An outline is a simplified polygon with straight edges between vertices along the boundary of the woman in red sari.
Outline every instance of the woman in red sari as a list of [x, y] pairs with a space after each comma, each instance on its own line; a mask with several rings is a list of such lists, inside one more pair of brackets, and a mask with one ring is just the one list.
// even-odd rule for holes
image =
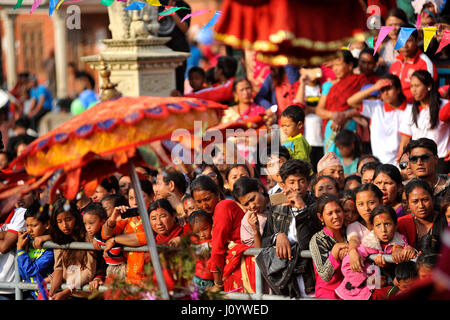
[[316, 109], [316, 114], [320, 116], [324, 121], [324, 153], [333, 152], [340, 155], [339, 151], [334, 143], [335, 134], [342, 129], [347, 129], [352, 131], [356, 131], [356, 122], [351, 119], [360, 113], [356, 110], [351, 108], [347, 103], [347, 99], [362, 88], [363, 85], [368, 84], [367, 78], [363, 75], [358, 75], [353, 73], [356, 62], [349, 50], [341, 50], [338, 58], [333, 61], [333, 71], [336, 76], [336, 81], [330, 88], [328, 93], [323, 92]]
[[241, 221], [245, 214], [235, 201], [228, 199], [223, 200], [223, 194], [221, 194], [217, 185], [209, 176], [199, 175], [191, 184], [191, 193], [199, 208], [213, 215], [213, 223], [211, 255], [208, 263], [209, 269], [214, 275], [214, 281], [215, 285], [209, 290], [214, 291], [230, 291], [251, 293], [255, 293], [255, 266], [253, 257], [243, 255], [243, 252], [251, 247], [242, 244], [240, 236]]

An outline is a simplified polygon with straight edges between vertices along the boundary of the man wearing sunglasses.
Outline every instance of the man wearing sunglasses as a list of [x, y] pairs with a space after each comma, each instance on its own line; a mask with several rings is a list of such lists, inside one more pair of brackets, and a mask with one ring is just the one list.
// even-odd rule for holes
[[409, 164], [414, 176], [427, 181], [433, 190], [433, 195], [435, 199], [434, 203], [436, 208], [440, 208], [440, 205], [442, 198], [450, 185], [450, 176], [443, 174], [436, 174], [436, 168], [438, 163], [437, 146], [433, 140], [426, 138], [422, 138], [410, 141], [405, 150], [409, 155]]

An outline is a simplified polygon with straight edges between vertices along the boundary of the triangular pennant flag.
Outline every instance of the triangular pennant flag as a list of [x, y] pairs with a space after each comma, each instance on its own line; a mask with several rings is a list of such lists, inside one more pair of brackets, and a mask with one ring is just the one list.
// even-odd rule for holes
[[[170, 7], [170, 8], [159, 13], [160, 16], [170, 15], [177, 11], [177, 10], [184, 9], [190, 9], [186, 7]], [[167, 5], [166, 8], [168, 7]]]
[[32, 14], [40, 5], [42, 1], [43, 0], [34, 0], [32, 7], [30, 11], [30, 14]]
[[216, 24], [221, 14], [221, 11], [216, 11], [214, 15], [205, 26], [203, 29], [207, 29], [211, 27], [215, 24]]
[[431, 27], [425, 27], [423, 28], [424, 38], [424, 52], [426, 52], [428, 47], [431, 40], [434, 36], [437, 30], [437, 27], [435, 26]]
[[367, 40], [367, 45], [368, 43], [369, 47], [373, 49], [374, 45], [373, 47], [374, 43], [373, 45], [374, 36], [370, 36]]
[[13, 9], [15, 10], [19, 8], [22, 4], [23, 0], [18, 0], [16, 4]]
[[421, 25], [421, 14], [419, 14], [421, 13], [417, 14], [416, 24], [416, 28], [419, 29]]
[[154, 6], [162, 6], [162, 5], [159, 0], [146, 0], [149, 5]]
[[191, 14], [186, 15], [181, 21], [182, 22], [187, 19], [191, 17], [198, 16], [198, 15], [206, 13], [212, 11], [210, 10], [199, 10], [197, 11], [196, 11]]
[[129, 10], [141, 10], [145, 7], [146, 3], [142, 2], [134, 2], [132, 3], [124, 9]]
[[115, 1], [113, 0], [102, 0], [99, 2], [103, 5], [108, 6], [113, 5], [111, 4]]
[[380, 29], [377, 39], [374, 49], [374, 56], [379, 46], [383, 41], [390, 31], [396, 27], [393, 26], [382, 26]]
[[49, 15], [51, 16], [57, 4], [57, 0], [50, 0], [49, 5]]
[[444, 30], [443, 36], [438, 48], [436, 52], [437, 53], [438, 53], [446, 46], [450, 43], [450, 30]]
[[408, 28], [402, 27], [401, 26], [400, 31], [397, 41], [395, 45], [394, 50], [397, 50], [403, 47], [404, 45], [408, 40], [411, 35], [416, 29], [417, 28]]
[[58, 10], [61, 5], [64, 1], [65, 0], [60, 0], [56, 7], [56, 10]]

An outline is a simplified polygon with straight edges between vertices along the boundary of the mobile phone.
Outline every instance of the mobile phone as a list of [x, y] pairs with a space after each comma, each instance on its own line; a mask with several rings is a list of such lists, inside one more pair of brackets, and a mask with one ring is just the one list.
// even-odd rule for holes
[[269, 196], [271, 204], [274, 206], [276, 205], [280, 205], [288, 202], [288, 200], [284, 192], [280, 192], [273, 194]]
[[132, 217], [139, 216], [138, 207], [133, 207], [126, 210], [126, 211], [121, 213], [121, 218], [124, 219]]

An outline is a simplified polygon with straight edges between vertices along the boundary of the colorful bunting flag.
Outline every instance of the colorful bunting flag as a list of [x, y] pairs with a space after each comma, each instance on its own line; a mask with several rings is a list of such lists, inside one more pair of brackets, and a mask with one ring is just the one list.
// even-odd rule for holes
[[162, 6], [162, 5], [159, 0], [147, 0], [147, 3], [152, 6]]
[[185, 7], [173, 7], [167, 6], [164, 8], [169, 8], [159, 13], [159, 15], [158, 20], [162, 19], [165, 16], [167, 16], [175, 14], [175, 12], [181, 9], [185, 9], [189, 10], [189, 8]]
[[406, 43], [413, 32], [416, 31], [416, 28], [406, 28], [402, 27], [400, 30], [400, 32], [397, 41], [395, 45], [394, 50], [397, 50], [403, 47], [405, 43]]
[[203, 29], [207, 29], [211, 27], [216, 24], [221, 14], [221, 11], [215, 11], [215, 14], [214, 15], [205, 26]]
[[31, 14], [39, 7], [42, 1], [43, 0], [34, 0], [33, 4], [32, 5], [32, 9], [31, 7], [30, 14]]
[[212, 11], [210, 10], [199, 10], [197, 11], [196, 11], [190, 14], [188, 14], [184, 17], [183, 18], [181, 21], [182, 22], [187, 19], [191, 17], [198, 16], [198, 15], [206, 13]]
[[438, 53], [446, 46], [450, 43], [450, 30], [444, 30], [443, 36], [438, 48], [436, 52], [436, 54]]
[[375, 46], [374, 51], [374, 56], [379, 46], [383, 41], [390, 31], [394, 29], [396, 27], [392, 26], [382, 26], [380, 29]]
[[115, 0], [101, 0], [100, 3], [104, 5], [109, 7], [114, 1]]
[[22, 5], [23, 1], [24, 0], [18, 0], [16, 4], [13, 9], [16, 10], [17, 9]]
[[423, 28], [424, 36], [424, 51], [426, 52], [431, 40], [434, 36], [437, 30], [437, 27], [435, 26], [431, 27], [425, 27]]
[[50, 0], [49, 5], [49, 15], [51, 16], [57, 4], [57, 0]]
[[125, 9], [128, 10], [141, 10], [145, 7], [146, 3], [142, 2], [133, 2], [133, 3], [126, 7]]
[[58, 10], [61, 5], [64, 1], [65, 0], [60, 0], [56, 7], [56, 10]]

